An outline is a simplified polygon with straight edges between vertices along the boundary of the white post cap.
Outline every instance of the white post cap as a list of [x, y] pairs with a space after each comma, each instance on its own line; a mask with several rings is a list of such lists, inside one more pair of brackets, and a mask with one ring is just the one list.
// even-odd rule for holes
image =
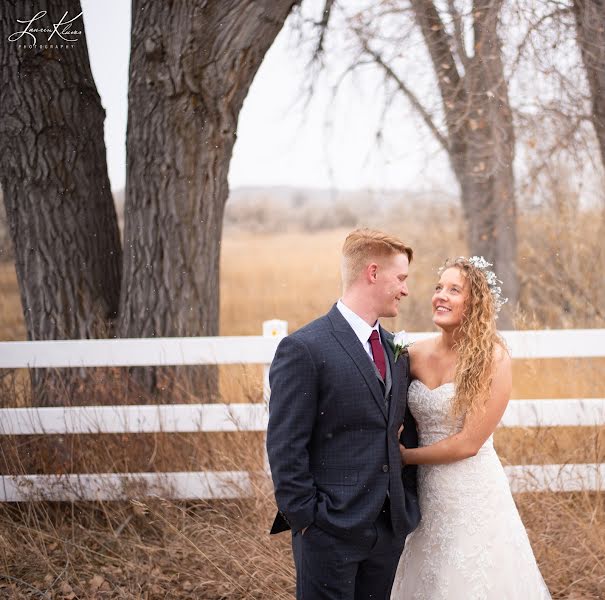
[[283, 320], [275, 319], [271, 320], [263, 321], [263, 337], [267, 337], [274, 338], [283, 337], [288, 335], [288, 322]]

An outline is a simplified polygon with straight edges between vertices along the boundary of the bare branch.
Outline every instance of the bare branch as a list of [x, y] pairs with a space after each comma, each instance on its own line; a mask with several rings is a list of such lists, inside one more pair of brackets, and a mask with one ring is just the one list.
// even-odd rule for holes
[[600, 150], [602, 163], [605, 167], [605, 102], [603, 95], [605, 88], [605, 17], [603, 13], [603, 4], [601, 0], [574, 0], [574, 10], [576, 25], [577, 39], [585, 69], [592, 100], [592, 119]]
[[460, 84], [461, 78], [451, 49], [453, 45], [450, 37], [433, 2], [428, 0], [409, 0], [414, 10], [416, 20], [420, 28], [433, 63], [435, 73], [444, 103], [456, 104], [461, 90]]
[[527, 190], [542, 172], [549, 166], [552, 159], [558, 152], [568, 149], [572, 144], [574, 137], [581, 124], [587, 121], [587, 117], [582, 116], [573, 120], [571, 124], [566, 130], [564, 135], [558, 136], [556, 140], [545, 152], [541, 161], [531, 169], [526, 178], [526, 180], [521, 186], [521, 191]]
[[397, 74], [393, 70], [390, 66], [386, 64], [380, 55], [369, 46], [366, 40], [360, 37], [360, 41], [365, 52], [371, 56], [376, 64], [381, 67], [385, 74], [396, 84], [399, 89], [408, 99], [414, 108], [420, 115], [427, 126], [447, 153], [449, 149], [449, 142], [447, 138], [439, 129], [436, 125], [432, 116], [428, 112], [416, 96]]
[[523, 53], [533, 33], [537, 31], [542, 25], [544, 23], [549, 20], [572, 13], [572, 8], [568, 6], [564, 6], [544, 15], [535, 22], [531, 24], [522, 40], [518, 45], [515, 54], [515, 58], [509, 72], [514, 73], [523, 55]]
[[304, 110], [308, 107], [315, 93], [315, 88], [320, 75], [324, 68], [325, 41], [333, 10], [336, 4], [336, 0], [324, 0], [324, 7], [322, 11], [322, 16], [320, 21], [316, 21], [312, 19], [301, 18], [298, 29], [299, 44], [302, 44], [306, 36], [305, 26], [309, 26], [313, 29], [319, 29], [319, 33], [312, 52], [306, 66], [307, 76], [300, 99]]
[[322, 13], [322, 17], [320, 21], [315, 24], [319, 29], [319, 35], [316, 46], [311, 59], [312, 62], [320, 61], [321, 63], [323, 57], [325, 37], [327, 32], [330, 19], [335, 2], [335, 0], [325, 0], [324, 7]]
[[462, 26], [462, 18], [455, 5], [455, 0], [448, 0], [448, 10], [453, 22], [454, 28], [454, 38], [456, 42], [456, 50], [462, 64], [465, 68], [469, 61], [469, 57], [466, 51], [466, 46], [463, 27]]

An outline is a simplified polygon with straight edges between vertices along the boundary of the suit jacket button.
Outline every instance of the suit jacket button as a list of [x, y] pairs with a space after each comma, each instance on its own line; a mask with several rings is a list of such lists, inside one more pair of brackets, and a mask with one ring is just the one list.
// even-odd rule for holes
[[382, 471], [386, 473], [389, 471], [389, 466], [385, 464], [385, 465], [382, 466]]
[[333, 438], [333, 434], [331, 433], [327, 433], [326, 435], [326, 439], [331, 439]]

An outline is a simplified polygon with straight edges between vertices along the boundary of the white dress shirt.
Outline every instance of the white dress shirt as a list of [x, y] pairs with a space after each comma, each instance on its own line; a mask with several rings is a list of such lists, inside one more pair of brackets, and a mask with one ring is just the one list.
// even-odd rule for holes
[[375, 326], [370, 326], [367, 322], [349, 308], [339, 299], [336, 306], [342, 315], [352, 328], [362, 344], [370, 358], [373, 362], [373, 355], [369, 339], [372, 331], [375, 330], [379, 333], [379, 341], [382, 345], [382, 341], [380, 337], [379, 324], [378, 319], [374, 325]]

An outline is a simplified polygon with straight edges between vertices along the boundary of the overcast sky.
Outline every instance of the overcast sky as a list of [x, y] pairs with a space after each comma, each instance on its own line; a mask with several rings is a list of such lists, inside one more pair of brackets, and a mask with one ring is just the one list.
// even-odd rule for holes
[[[387, 123], [390, 145], [381, 149], [375, 148], [374, 135], [382, 107], [376, 101], [376, 91], [363, 81], [356, 86], [350, 85], [334, 104], [330, 103], [331, 93], [328, 85], [321, 85], [315, 98], [306, 109], [297, 101], [301, 94], [304, 62], [294, 46], [287, 26], [267, 54], [247, 97], [239, 119], [238, 136], [229, 173], [230, 187], [279, 185], [344, 189], [404, 189], [423, 190], [454, 185], [445, 157], [418, 122], [403, 114]], [[130, 36], [130, 2], [123, 0], [82, 0], [88, 45], [93, 74], [106, 112], [105, 132], [109, 173], [113, 189], [123, 189], [125, 180], [125, 140], [127, 113], [127, 91]]]

